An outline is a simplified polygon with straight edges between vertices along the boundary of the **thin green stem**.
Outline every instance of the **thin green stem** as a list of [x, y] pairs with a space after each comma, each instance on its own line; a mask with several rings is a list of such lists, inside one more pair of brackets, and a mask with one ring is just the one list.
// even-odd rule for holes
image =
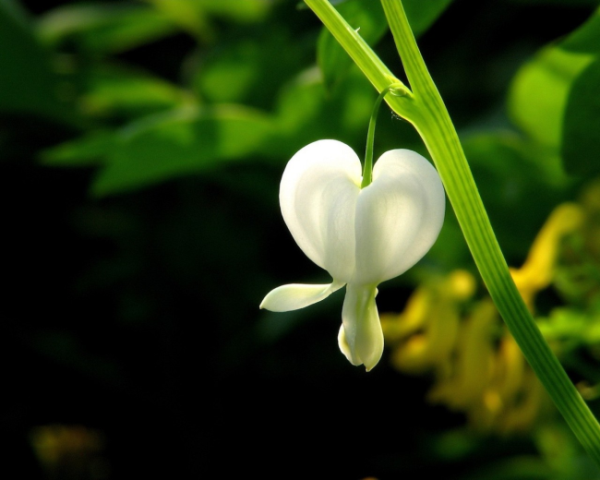
[[404, 85], [400, 83], [396, 83], [388, 86], [381, 92], [375, 101], [369, 123], [366, 146], [365, 158], [363, 166], [363, 177], [361, 185], [361, 188], [364, 188], [372, 182], [373, 158], [374, 142], [375, 130], [378, 114], [382, 100], [390, 92], [395, 95], [402, 96], [404, 93]]
[[[570, 427], [592, 458], [600, 465], [600, 426], [544, 339], [514, 284], [490, 223], [451, 119], [421, 55], [400, 0], [381, 0], [412, 90], [403, 97], [390, 96], [385, 99], [393, 110], [415, 126], [429, 151], [441, 177], [476, 264], [500, 313], [533, 369]], [[379, 92], [398, 81], [358, 35], [326, 0], [304, 0], [353, 59]]]
[[413, 109], [412, 92], [397, 78], [393, 74], [377, 56], [356, 30], [359, 26], [352, 27], [346, 22], [332, 5], [327, 0], [303, 0], [310, 7], [362, 71], [379, 93], [392, 84], [396, 84], [398, 90], [402, 89], [403, 96], [390, 96], [386, 100], [392, 109], [404, 118], [410, 117]]

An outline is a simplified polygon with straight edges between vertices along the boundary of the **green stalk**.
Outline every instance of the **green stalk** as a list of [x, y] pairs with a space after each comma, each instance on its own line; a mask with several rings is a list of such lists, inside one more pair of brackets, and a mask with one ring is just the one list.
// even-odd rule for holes
[[[393, 110], [415, 126], [429, 151], [441, 177], [475, 262], [498, 310], [531, 366], [570, 427], [590, 456], [600, 466], [600, 426], [543, 337], [522, 299], [512, 279], [480, 197], [457, 134], [443, 101], [424, 63], [400, 0], [381, 0], [410, 84], [413, 91], [402, 97], [387, 96], [386, 100]], [[312, 9], [377, 89], [382, 92], [389, 84], [398, 82], [367, 45], [326, 0], [304, 0]]]
[[361, 189], [371, 184], [372, 180], [373, 161], [374, 141], [377, 118], [380, 106], [383, 99], [390, 92], [395, 95], [403, 95], [406, 90], [405, 86], [401, 83], [389, 85], [380, 93], [375, 102], [371, 115], [368, 128], [365, 157], [363, 167], [363, 177], [361, 185]]

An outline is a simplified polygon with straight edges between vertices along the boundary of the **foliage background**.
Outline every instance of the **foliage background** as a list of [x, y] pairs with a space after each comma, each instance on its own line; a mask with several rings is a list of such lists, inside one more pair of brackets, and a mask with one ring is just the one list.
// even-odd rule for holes
[[[82, 425], [102, 436], [101, 468], [60, 466], [62, 478], [163, 478], [220, 476], [227, 479], [250, 472], [273, 478], [396, 478], [427, 474], [451, 479], [482, 478], [480, 471], [506, 471], [493, 478], [564, 478], [546, 461], [534, 436], [480, 438], [464, 430], [464, 417], [423, 401], [430, 379], [402, 375], [388, 366], [386, 358], [369, 374], [348, 364], [336, 345], [343, 293], [305, 310], [278, 315], [257, 309], [267, 291], [284, 283], [329, 281], [297, 248], [280, 217], [277, 199], [279, 180], [286, 162], [300, 147], [320, 138], [338, 138], [362, 153], [374, 91], [353, 67], [341, 68], [334, 53], [321, 54], [324, 82], [315, 58], [322, 27], [312, 13], [290, 0], [169, 0], [90, 2], [6, 0], [0, 2], [0, 185], [4, 237], [2, 315], [4, 327], [4, 406], [1, 418], [6, 458], [27, 478], [49, 478], [54, 474], [34, 455], [31, 434], [39, 425]], [[436, 2], [435, 13], [419, 12], [418, 2], [407, 2], [423, 25], [419, 44], [462, 138], [483, 198], [510, 265], [520, 265], [545, 218], [558, 202], [573, 199], [589, 177], [565, 176], [556, 147], [527, 130], [514, 95], [514, 74], [544, 46], [574, 31], [594, 12], [595, 1], [460, 0]], [[379, 311], [400, 311], [418, 280], [431, 273], [474, 268], [450, 209], [438, 244], [413, 272], [380, 287]], [[378, 124], [375, 153], [402, 147], [425, 151], [410, 126], [386, 113]], [[366, 25], [364, 35], [378, 39], [377, 52], [397, 76], [403, 74], [390, 34]], [[549, 291], [541, 301], [546, 310], [560, 301]], [[575, 445], [571, 455], [585, 463]], [[542, 122], [545, 110], [533, 108]]]

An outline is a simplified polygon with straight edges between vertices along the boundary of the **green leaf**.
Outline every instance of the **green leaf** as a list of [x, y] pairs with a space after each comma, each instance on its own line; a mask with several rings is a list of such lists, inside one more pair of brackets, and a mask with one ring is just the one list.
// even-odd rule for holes
[[[335, 138], [348, 144], [359, 152], [364, 150], [364, 139], [375, 96], [373, 89], [361, 73], [352, 69], [345, 81], [330, 94], [325, 91], [320, 70], [316, 66], [302, 72], [295, 80], [282, 89], [276, 107], [277, 134], [274, 138], [269, 153], [269, 158], [280, 161], [289, 159], [296, 151], [309, 143], [324, 138]], [[406, 146], [402, 129], [394, 128], [393, 138], [396, 145], [400, 142]], [[385, 126], [387, 122], [380, 122], [379, 127]], [[384, 136], [381, 128], [378, 134]]]
[[[250, 23], [264, 19], [270, 10], [272, 2], [263, 0], [236, 0], [235, 2], [219, 0], [186, 0], [190, 3], [197, 3], [200, 8], [212, 15], [220, 16], [226, 19], [242, 23]], [[165, 1], [173, 1], [171, 0], [162, 0]]]
[[425, 1], [421, 0], [404, 0], [403, 3], [409, 22], [414, 33], [417, 37], [422, 34], [427, 30], [452, 2], [454, 0], [429, 0]]
[[600, 53], [600, 9], [598, 9], [584, 24], [568, 36], [560, 45], [562, 49], [575, 52], [596, 54]]
[[83, 167], [96, 166], [102, 164], [104, 159], [109, 155], [116, 141], [117, 137], [116, 133], [112, 131], [95, 130], [91, 133], [82, 137], [61, 144], [46, 150], [42, 152], [40, 159], [42, 163], [49, 166], [62, 167]]
[[[382, 7], [378, 1], [366, 0], [353, 0], [341, 4], [338, 8], [340, 13], [353, 28], [357, 29], [360, 36], [370, 45], [374, 45], [388, 30], [386, 19]], [[318, 41], [317, 50], [318, 63], [322, 71], [326, 88], [330, 91], [344, 77], [353, 63], [351, 59], [327, 29], [323, 28]]]
[[562, 145], [561, 152], [565, 169], [569, 174], [586, 175], [600, 173], [600, 97], [599, 93], [600, 83], [600, 61], [595, 61], [586, 68], [574, 81], [567, 103], [564, 118], [564, 126], [562, 134]]
[[262, 30], [253, 35], [219, 42], [215, 48], [202, 51], [202, 59], [193, 75], [193, 87], [200, 97], [211, 103], [241, 103], [265, 110], [272, 106], [273, 96], [290, 77], [290, 73], [299, 71], [306, 63], [306, 56], [297, 39], [288, 32], [276, 26]]
[[270, 119], [260, 112], [237, 106], [230, 106], [211, 109], [186, 109], [146, 119], [131, 125], [122, 131], [115, 145], [92, 187], [92, 193], [98, 196], [120, 193], [137, 189], [179, 176], [201, 172], [215, 167], [223, 161], [240, 160], [254, 156], [267, 146], [267, 142], [272, 132], [272, 124]]
[[517, 456], [503, 460], [493, 462], [492, 465], [486, 465], [482, 467], [473, 468], [474, 472], [463, 477], [463, 480], [477, 480], [481, 479], [492, 480], [547, 480], [553, 477], [554, 470], [552, 470], [548, 464], [536, 456]]
[[213, 30], [205, 13], [198, 1], [182, 0], [146, 0], [150, 3], [159, 11], [183, 29], [203, 40], [210, 40], [213, 36]]
[[[560, 162], [535, 148], [536, 144], [524, 141], [523, 137], [512, 132], [500, 132], [480, 134], [469, 137], [463, 141], [463, 146], [485, 205], [504, 253], [509, 258], [524, 258], [532, 241], [549, 212], [555, 205], [564, 200], [565, 177], [561, 170]], [[536, 197], [536, 202], [528, 202], [534, 192]], [[555, 166], [555, 171], [549, 169], [550, 165]], [[521, 207], [528, 203], [527, 210]], [[519, 231], [520, 235], [514, 235], [514, 231]]]
[[176, 26], [173, 21], [154, 8], [142, 5], [128, 4], [92, 3], [94, 4], [76, 4], [59, 7], [46, 14], [39, 20], [38, 29], [40, 37], [50, 45], [55, 45], [67, 40], [72, 39], [88, 51], [101, 53], [125, 51], [166, 36], [176, 31]]
[[43, 117], [61, 121], [69, 117], [67, 105], [59, 100], [59, 78], [52, 70], [48, 53], [39, 45], [32, 32], [32, 28], [26, 17], [18, 11], [16, 4], [9, 1], [0, 2], [0, 111], [36, 114]]
[[556, 47], [549, 47], [544, 49], [531, 61], [523, 66], [516, 75], [510, 88], [508, 104], [509, 113], [514, 123], [535, 140], [541, 144], [552, 148], [559, 148], [561, 136], [563, 116], [567, 100], [573, 81], [584, 68], [592, 62], [593, 56], [568, 52]]
[[211, 17], [221, 17], [228, 21], [239, 23], [253, 23], [264, 19], [270, 10], [272, 3], [264, 0], [238, 0], [234, 1], [212, 0], [146, 0], [186, 31], [205, 41], [214, 40], [214, 34]]
[[[344, 18], [353, 28], [357, 29], [361, 37], [371, 46], [375, 45], [389, 29], [383, 10], [379, 1], [367, 0], [348, 0], [339, 4], [337, 9]], [[343, 78], [352, 64], [352, 60], [328, 31], [324, 27], [318, 40], [317, 53], [318, 63], [322, 70], [326, 89], [331, 90]], [[452, 0], [429, 0], [425, 3], [421, 0], [405, 0], [404, 4], [413, 31], [417, 36], [425, 32], [445, 9], [449, 6]]]
[[81, 98], [81, 109], [90, 115], [105, 117], [119, 115], [137, 117], [163, 110], [170, 110], [190, 104], [195, 101], [193, 96], [175, 85], [145, 72], [131, 68], [114, 65], [101, 65], [92, 68], [88, 75], [88, 90]]

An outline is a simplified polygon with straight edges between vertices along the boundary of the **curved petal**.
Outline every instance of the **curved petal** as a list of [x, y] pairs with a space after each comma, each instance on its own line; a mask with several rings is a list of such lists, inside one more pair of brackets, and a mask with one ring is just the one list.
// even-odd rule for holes
[[402, 274], [420, 260], [434, 243], [442, 227], [445, 210], [445, 199], [443, 186], [436, 170], [424, 157], [410, 150], [399, 149], [388, 151], [382, 155], [375, 165], [373, 173], [374, 182], [361, 191], [357, 204], [356, 223], [356, 275], [352, 282], [362, 284], [376, 284]]
[[329, 296], [329, 295], [343, 287], [344, 283], [334, 281], [332, 284], [311, 285], [301, 284], [290, 284], [281, 286], [269, 292], [260, 304], [260, 308], [269, 310], [275, 312], [283, 312], [300, 309], [318, 302]]
[[342, 352], [353, 365], [365, 365], [367, 371], [371, 370], [379, 361], [382, 355], [384, 343], [382, 330], [375, 300], [377, 289], [373, 286], [359, 286], [348, 284], [344, 301], [342, 313], [343, 324], [338, 335], [338, 342]]
[[298, 245], [312, 261], [329, 272], [335, 278], [347, 282], [354, 270], [355, 240], [354, 230], [356, 203], [360, 191], [361, 173], [360, 160], [350, 147], [338, 141], [332, 140], [321, 140], [308, 145], [295, 154], [286, 166], [280, 186], [280, 204], [284, 220]]

